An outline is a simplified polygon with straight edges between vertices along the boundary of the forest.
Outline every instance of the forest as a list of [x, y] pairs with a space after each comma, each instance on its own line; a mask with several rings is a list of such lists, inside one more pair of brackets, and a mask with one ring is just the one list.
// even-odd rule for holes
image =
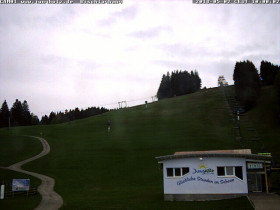
[[158, 99], [160, 100], [166, 98], [183, 95], [195, 92], [201, 88], [201, 79], [197, 71], [191, 71], [191, 74], [187, 71], [178, 71], [178, 70], [171, 73], [167, 72], [167, 74], [162, 76], [162, 78], [157, 94]]
[[39, 117], [30, 112], [28, 103], [25, 99], [22, 103], [20, 100], [16, 99], [11, 109], [10, 110], [6, 100], [3, 103], [0, 110], [0, 127], [7, 127], [26, 126], [43, 124], [44, 125], [62, 123], [85, 118], [96, 115], [104, 113], [109, 111], [108, 109], [101, 107], [102, 108], [96, 107], [90, 107], [86, 109], [81, 109], [77, 108], [68, 110], [65, 110], [65, 112], [56, 112], [58, 113], [52, 111], [49, 115], [44, 115], [39, 121]]

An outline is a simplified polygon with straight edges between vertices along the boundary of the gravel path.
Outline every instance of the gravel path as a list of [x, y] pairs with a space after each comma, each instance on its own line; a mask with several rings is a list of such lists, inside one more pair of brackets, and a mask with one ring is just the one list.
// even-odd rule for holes
[[50, 150], [50, 147], [48, 143], [45, 139], [39, 137], [31, 136], [30, 137], [38, 139], [42, 143], [43, 147], [43, 149], [41, 153], [33, 157], [17, 163], [10, 166], [5, 169], [7, 169], [27, 174], [35, 177], [41, 180], [41, 184], [38, 188], [38, 192], [42, 195], [42, 199], [40, 203], [35, 210], [55, 210], [59, 209], [62, 205], [63, 204], [63, 200], [61, 196], [54, 191], [55, 180], [53, 178], [43, 175], [37, 173], [31, 172], [21, 169], [21, 166], [27, 163], [37, 159], [48, 154]]
[[279, 210], [280, 208], [280, 196], [276, 194], [270, 193], [249, 193], [248, 196], [249, 200], [254, 203], [254, 209], [257, 210]]

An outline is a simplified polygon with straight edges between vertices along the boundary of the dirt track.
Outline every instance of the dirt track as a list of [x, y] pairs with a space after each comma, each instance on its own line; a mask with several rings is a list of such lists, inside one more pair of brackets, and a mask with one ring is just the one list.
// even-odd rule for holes
[[48, 154], [50, 150], [50, 147], [48, 143], [45, 139], [39, 137], [31, 136], [29, 137], [36, 138], [42, 143], [43, 147], [43, 149], [41, 153], [33, 157], [17, 163], [10, 166], [5, 169], [7, 169], [27, 174], [35, 177], [41, 180], [42, 182], [40, 186], [38, 188], [38, 192], [42, 195], [42, 199], [40, 203], [35, 210], [55, 210], [59, 209], [62, 205], [63, 204], [63, 200], [61, 196], [54, 191], [55, 180], [53, 178], [43, 175], [37, 173], [31, 172], [21, 169], [21, 166], [25, 164]]
[[276, 194], [270, 193], [249, 193], [248, 196], [249, 200], [253, 203], [255, 210], [279, 210], [280, 208], [280, 196]]

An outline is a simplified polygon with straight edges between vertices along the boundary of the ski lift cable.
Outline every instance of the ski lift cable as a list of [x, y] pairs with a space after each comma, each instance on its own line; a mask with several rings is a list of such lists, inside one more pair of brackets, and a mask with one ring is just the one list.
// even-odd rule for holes
[[[121, 102], [126, 102], [126, 103], [138, 101], [146, 99], [150, 99], [151, 97], [144, 97], [146, 98], [132, 99], [134, 100], [124, 101], [126, 100], [122, 101]], [[92, 107], [103, 107], [107, 106], [118, 105], [119, 103], [120, 102], [118, 102], [113, 103], [106, 104], [94, 106]], [[37, 113], [42, 115], [46, 115], [47, 112], [37, 112]], [[62, 112], [61, 109], [60, 110], [50, 111], [53, 112], [57, 113]], [[80, 109], [86, 109], [91, 107], [82, 107], [78, 109], [82, 110]], [[67, 110], [69, 109], [64, 109]], [[151, 96], [153, 97], [155, 96]], [[73, 109], [75, 109], [74, 107]], [[70, 108], [69, 110], [71, 110]]]

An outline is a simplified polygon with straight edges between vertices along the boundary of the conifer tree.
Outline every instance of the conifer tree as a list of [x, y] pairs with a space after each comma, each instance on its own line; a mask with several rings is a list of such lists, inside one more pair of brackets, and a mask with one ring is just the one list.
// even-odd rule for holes
[[56, 117], [56, 113], [55, 112], [51, 112], [48, 118], [48, 124], [50, 124], [54, 122]]
[[40, 121], [39, 120], [38, 116], [37, 116], [32, 113], [31, 114], [31, 125], [38, 125]]
[[21, 101], [20, 102], [17, 98], [13, 105], [11, 109], [11, 122], [12, 126], [18, 126], [23, 125], [23, 110], [22, 106]]
[[247, 110], [251, 109], [252, 107], [256, 105], [260, 92], [260, 81], [258, 73], [256, 68], [252, 62], [247, 60], [247, 61], [240, 62], [236, 62], [236, 65], [235, 65], [233, 78], [235, 83], [235, 93], [240, 102], [244, 107]]
[[195, 92], [201, 88], [201, 80], [199, 76], [197, 71], [193, 72], [192, 70], [191, 73], [190, 73], [186, 71], [179, 71], [177, 70], [173, 72], [172, 73], [170, 77], [168, 72], [167, 76], [163, 75], [158, 91], [157, 96], [159, 100], [166, 98], [183, 95], [186, 94]]
[[280, 70], [280, 66], [275, 65], [270, 62], [266, 61], [262, 61], [261, 63], [260, 70], [260, 75], [263, 80], [263, 83], [266, 85], [273, 85], [275, 79], [277, 74]]
[[43, 115], [45, 116], [42, 116], [40, 123], [44, 125], [48, 124], [49, 120], [47, 115]]
[[5, 100], [2, 105], [1, 107], [0, 114], [0, 127], [8, 127], [9, 125], [9, 121], [10, 113], [7, 102], [5, 101], [7, 100]]
[[194, 74], [195, 76], [195, 90], [197, 90], [201, 89], [201, 78], [200, 78], [198, 73], [196, 70]]
[[23, 104], [22, 102], [22, 106], [23, 114], [22, 112], [23, 118], [23, 124], [21, 125], [31, 125], [31, 122], [32, 118], [30, 113], [29, 106], [26, 100], [24, 100]]
[[167, 75], [163, 75], [160, 85], [159, 90], [158, 88], [157, 96], [159, 100], [164, 99], [162, 98], [167, 98], [171, 96], [171, 84], [169, 72], [168, 71]]

